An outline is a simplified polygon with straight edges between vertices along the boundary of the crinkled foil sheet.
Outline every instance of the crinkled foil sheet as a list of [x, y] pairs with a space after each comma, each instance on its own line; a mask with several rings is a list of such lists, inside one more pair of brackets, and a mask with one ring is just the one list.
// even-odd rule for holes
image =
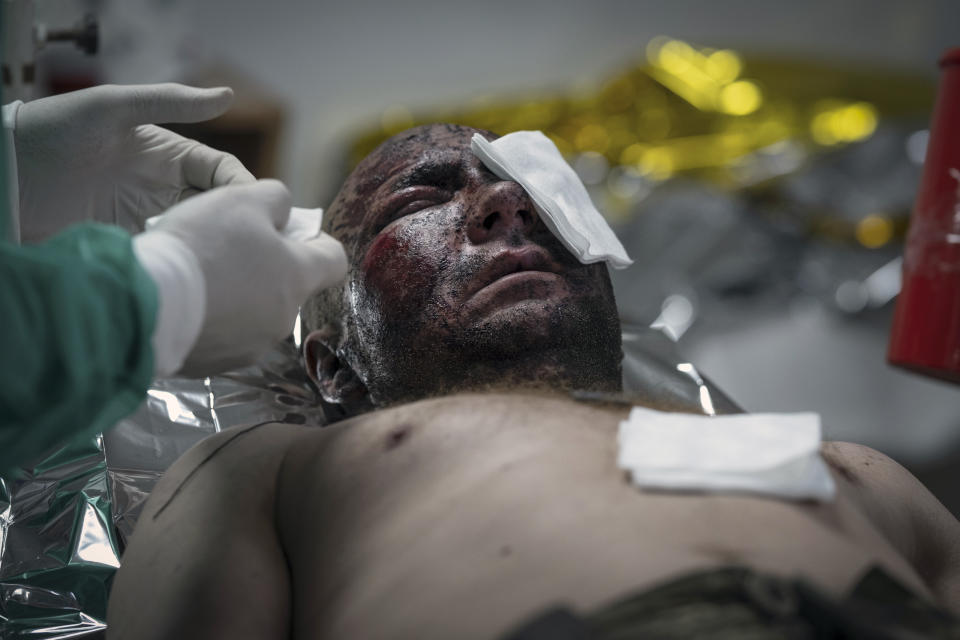
[[[42, 640], [103, 638], [106, 630], [106, 607], [110, 586], [124, 548], [143, 505], [161, 474], [183, 453], [202, 438], [231, 426], [270, 421], [323, 426], [324, 419], [291, 340], [277, 347], [255, 366], [206, 380], [166, 379], [155, 381], [140, 409], [107, 433], [60, 448], [21, 470], [16, 477], [0, 478], [0, 638]], [[626, 390], [652, 389], [655, 397], [674, 406], [720, 413], [736, 410], [735, 405], [679, 356], [672, 342], [660, 332], [644, 328], [624, 328], [624, 377]]]
[[110, 586], [126, 541], [132, 532], [140, 510], [159, 477], [175, 459], [202, 438], [233, 425], [268, 421], [322, 425], [325, 421], [298, 360], [291, 340], [269, 353], [255, 366], [205, 380], [172, 378], [155, 381], [140, 409], [106, 434], [76, 442], [52, 452], [23, 468], [13, 477], [0, 478], [0, 638], [42, 640], [103, 638], [106, 630], [106, 607]]

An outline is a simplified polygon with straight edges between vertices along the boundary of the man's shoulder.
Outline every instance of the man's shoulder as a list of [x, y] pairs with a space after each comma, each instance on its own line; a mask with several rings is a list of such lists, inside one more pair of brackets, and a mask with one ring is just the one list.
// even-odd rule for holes
[[155, 517], [176, 502], [182, 502], [186, 497], [213, 492], [225, 495], [253, 497], [253, 495], [272, 491], [277, 473], [287, 451], [315, 428], [298, 425], [270, 422], [228, 428], [203, 439], [186, 452], [168, 469], [153, 491], [143, 514]]
[[842, 487], [878, 529], [906, 558], [938, 597], [955, 612], [960, 611], [960, 533], [960, 522], [905, 468], [889, 457], [867, 446], [844, 442], [826, 442], [821, 449], [823, 456], [841, 480]]
[[302, 425], [273, 422], [263, 422], [254, 424], [234, 426], [218, 432], [200, 441], [178, 459], [168, 472], [177, 474], [194, 473], [202, 466], [223, 467], [230, 467], [236, 464], [248, 464], [256, 460], [265, 463], [284, 455], [291, 445], [315, 429]]
[[[171, 638], [286, 637], [289, 585], [285, 561], [273, 522], [276, 477], [286, 452], [309, 428], [294, 425], [265, 423], [226, 429], [203, 440], [178, 459], [159, 482], [140, 515], [112, 590], [107, 620], [116, 637]], [[224, 605], [243, 601], [243, 597], [255, 600], [260, 606], [237, 610]]]
[[908, 484], [912, 489], [916, 481], [910, 472], [889, 456], [866, 445], [842, 441], [825, 441], [821, 447], [821, 453], [828, 464], [839, 477], [854, 486], [888, 490], [894, 485]]
[[891, 509], [897, 510], [902, 518], [912, 517], [917, 511], [926, 510], [927, 505], [938, 502], [910, 471], [889, 456], [868, 446], [850, 442], [833, 441], [822, 443], [821, 452], [824, 459], [847, 491], [872, 518], [889, 521]]
[[280, 452], [293, 441], [315, 428], [303, 425], [274, 422], [261, 422], [259, 423], [233, 426], [213, 434], [199, 442], [181, 458], [212, 455], [226, 447], [244, 450], [253, 450], [258, 451], [262, 454]]

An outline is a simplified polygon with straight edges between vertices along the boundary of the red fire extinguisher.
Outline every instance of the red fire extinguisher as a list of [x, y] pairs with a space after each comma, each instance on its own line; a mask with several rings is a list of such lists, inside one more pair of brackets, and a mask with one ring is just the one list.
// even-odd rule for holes
[[931, 123], [922, 179], [911, 217], [903, 261], [903, 284], [897, 301], [888, 352], [888, 362], [924, 374], [960, 384], [960, 47], [947, 50], [939, 62], [942, 73]]

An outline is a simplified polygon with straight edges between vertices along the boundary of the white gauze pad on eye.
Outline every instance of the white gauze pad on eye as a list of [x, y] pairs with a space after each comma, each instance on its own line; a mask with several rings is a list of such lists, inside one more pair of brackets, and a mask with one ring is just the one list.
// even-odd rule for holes
[[835, 494], [835, 483], [819, 453], [821, 438], [820, 417], [815, 413], [773, 414], [745, 414], [718, 416], [703, 416], [680, 413], [667, 413], [634, 406], [627, 420], [620, 422], [618, 436], [618, 466], [628, 471], [637, 487], [650, 489], [715, 492], [745, 492], [794, 499], [832, 500]]
[[593, 205], [584, 185], [570, 165], [566, 162], [553, 142], [540, 131], [520, 131], [505, 135], [491, 142], [479, 134], [474, 134], [471, 143], [472, 152], [500, 179], [518, 182], [531, 197], [538, 213], [551, 232], [584, 264], [606, 261], [614, 268], [621, 269], [628, 267], [632, 261], [606, 221]]

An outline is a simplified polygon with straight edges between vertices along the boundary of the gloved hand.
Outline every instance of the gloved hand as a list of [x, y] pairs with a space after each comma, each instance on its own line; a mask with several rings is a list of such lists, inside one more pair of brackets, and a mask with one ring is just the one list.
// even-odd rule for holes
[[169, 208], [190, 193], [232, 183], [254, 182], [254, 178], [236, 158], [149, 123], [203, 122], [224, 112], [233, 100], [230, 88], [201, 89], [170, 83], [126, 86], [106, 85], [23, 103], [16, 114], [14, 137], [18, 173], [21, 240], [36, 243], [72, 223], [89, 220], [118, 224], [130, 230], [142, 230], [144, 220]]
[[[188, 376], [205, 376], [251, 363], [274, 342], [290, 333], [298, 308], [312, 293], [341, 281], [347, 270], [346, 256], [340, 243], [326, 233], [307, 241], [290, 240], [279, 234], [290, 216], [291, 196], [282, 183], [274, 180], [263, 180], [253, 184], [218, 188], [175, 205], [148, 231], [134, 238], [134, 247], [151, 276], [157, 253], [185, 254], [188, 260], [194, 257], [205, 292], [204, 312], [199, 335], [180, 371]], [[164, 324], [178, 328], [183, 326], [191, 309], [176, 309], [185, 297], [159, 282], [160, 312], [155, 336], [162, 337], [165, 331]], [[155, 352], [165, 357], [164, 345], [155, 343]]]

